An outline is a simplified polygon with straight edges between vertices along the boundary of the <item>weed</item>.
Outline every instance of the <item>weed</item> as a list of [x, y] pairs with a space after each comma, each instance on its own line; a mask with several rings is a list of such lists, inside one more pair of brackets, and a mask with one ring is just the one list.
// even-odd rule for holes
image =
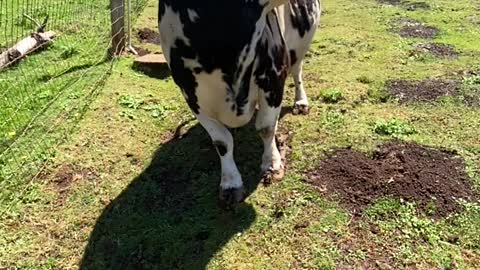
[[394, 235], [398, 231], [402, 232], [399, 238], [407, 240], [416, 240], [420, 238], [425, 240], [432, 244], [438, 243], [442, 236], [438, 226], [432, 219], [418, 216], [417, 208], [415, 203], [405, 202], [401, 200], [391, 199], [382, 199], [365, 211], [367, 217], [371, 220], [378, 224], [381, 229], [390, 234]]
[[391, 137], [397, 138], [408, 135], [415, 134], [416, 132], [415, 128], [409, 124], [408, 124], [397, 119], [392, 119], [388, 121], [381, 120], [377, 121], [374, 126], [374, 132], [380, 135], [393, 136]]
[[140, 108], [141, 105], [144, 104], [144, 100], [135, 98], [135, 97], [128, 95], [122, 95], [118, 100], [118, 104], [119, 104], [124, 107], [135, 110]]
[[322, 124], [328, 127], [332, 127], [334, 128], [340, 126], [344, 121], [344, 116], [342, 113], [335, 110], [333, 110], [329, 109], [325, 114], [323, 114]]
[[463, 78], [461, 90], [461, 99], [467, 104], [475, 106], [480, 106], [480, 75], [471, 75], [473, 76], [468, 76]]
[[341, 100], [343, 99], [342, 91], [341, 93], [340, 90], [333, 88], [330, 89], [327, 89], [322, 91], [321, 94], [320, 94], [324, 102], [329, 103], [337, 103]]
[[173, 109], [167, 106], [164, 106], [157, 104], [154, 105], [150, 105], [143, 107], [144, 110], [150, 112], [150, 115], [154, 118], [163, 119], [167, 116], [168, 112], [169, 111]]
[[480, 85], [480, 75], [471, 75], [473, 76], [464, 77], [463, 80], [463, 84], [465, 85], [472, 86], [476, 85]]
[[79, 49], [77, 48], [75, 44], [69, 44], [67, 45], [59, 45], [59, 49], [61, 50], [60, 57], [63, 59], [67, 59], [79, 53]]

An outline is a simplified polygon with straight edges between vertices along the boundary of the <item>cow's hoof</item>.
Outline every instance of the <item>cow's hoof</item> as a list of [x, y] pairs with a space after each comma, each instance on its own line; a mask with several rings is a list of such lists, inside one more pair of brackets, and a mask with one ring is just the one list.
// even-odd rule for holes
[[309, 106], [306, 104], [295, 104], [293, 109], [292, 112], [295, 115], [308, 115], [309, 113]]
[[229, 209], [236, 205], [237, 204], [243, 202], [245, 198], [244, 187], [239, 187], [241, 188], [236, 188], [220, 189], [219, 199], [221, 204], [224, 208]]
[[264, 185], [269, 185], [276, 182], [280, 182], [283, 178], [285, 173], [285, 169], [284, 168], [280, 168], [282, 169], [276, 170], [270, 169], [265, 171], [262, 176], [262, 181]]

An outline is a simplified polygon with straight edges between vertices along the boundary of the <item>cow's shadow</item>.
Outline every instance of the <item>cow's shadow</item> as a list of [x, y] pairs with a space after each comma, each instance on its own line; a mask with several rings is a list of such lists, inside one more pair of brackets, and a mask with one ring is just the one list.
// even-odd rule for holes
[[[106, 207], [97, 221], [86, 249], [79, 269], [204, 269], [215, 253], [227, 243], [232, 236], [247, 229], [255, 219], [256, 213], [252, 206], [246, 203], [242, 204], [234, 211], [224, 211], [218, 202], [218, 185], [220, 177], [220, 169], [219, 160], [208, 135], [199, 124], [189, 129], [182, 139], [175, 138], [161, 145], [154, 155], [149, 166], [116, 198]], [[244, 179], [247, 196], [255, 190], [260, 181], [259, 170], [263, 148], [261, 141], [252, 124], [235, 131], [235, 158]]]

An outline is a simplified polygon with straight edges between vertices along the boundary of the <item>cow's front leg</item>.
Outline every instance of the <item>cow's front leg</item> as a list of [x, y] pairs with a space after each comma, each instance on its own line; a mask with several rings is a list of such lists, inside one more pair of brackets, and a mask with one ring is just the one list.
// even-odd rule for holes
[[233, 150], [234, 144], [232, 135], [226, 127], [214, 119], [211, 119], [200, 113], [197, 117], [199, 121], [209, 134], [220, 158], [221, 164], [221, 173], [222, 173], [220, 185], [220, 200], [229, 205], [241, 202], [244, 198], [244, 191], [242, 179], [234, 160], [233, 155]]
[[264, 147], [264, 152], [263, 152], [261, 168], [263, 175], [263, 179], [267, 184], [272, 181], [277, 181], [282, 179], [284, 175], [284, 168], [281, 156], [276, 144], [275, 137], [278, 119], [280, 112], [281, 106], [276, 107], [269, 105], [265, 93], [261, 90], [259, 97], [259, 110], [256, 119], [256, 128], [263, 141]]
[[307, 96], [303, 85], [302, 74], [302, 65], [303, 65], [302, 61], [298, 61], [292, 68], [292, 73], [295, 85], [295, 101], [293, 110], [293, 114], [298, 115], [296, 114], [300, 114], [307, 115], [309, 112], [309, 104]]

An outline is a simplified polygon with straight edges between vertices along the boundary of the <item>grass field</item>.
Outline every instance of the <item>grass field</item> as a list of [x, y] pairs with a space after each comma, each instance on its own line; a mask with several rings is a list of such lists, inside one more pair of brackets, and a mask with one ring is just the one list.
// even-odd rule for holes
[[[195, 121], [171, 78], [153, 79], [132, 70], [133, 58], [125, 57], [120, 59], [98, 96], [83, 117], [68, 141], [58, 147], [55, 156], [36, 181], [0, 192], [16, 199], [0, 206], [0, 269], [368, 269], [480, 269], [480, 203], [460, 202], [462, 211], [434, 219], [419, 211], [415, 204], [392, 198], [383, 198], [370, 205], [360, 216], [354, 215], [338, 201], [321, 193], [305, 181], [309, 174], [333, 149], [346, 147], [371, 155], [376, 146], [395, 139], [457, 152], [465, 160], [465, 169], [474, 188], [480, 191], [480, 107], [465, 101], [467, 96], [474, 99], [480, 96], [480, 81], [477, 77], [480, 70], [480, 3], [468, 0], [450, 1], [445, 0], [427, 1], [431, 9], [408, 10], [404, 7], [381, 4], [373, 0], [324, 1], [322, 23], [306, 59], [304, 70], [305, 86], [311, 101], [311, 113], [307, 116], [296, 116], [286, 113], [280, 121], [280, 129], [292, 131], [287, 173], [283, 181], [267, 187], [259, 183], [259, 167], [262, 148], [261, 141], [251, 125], [235, 133], [236, 160], [246, 185], [248, 199], [234, 211], [224, 211], [218, 204], [219, 160], [207, 134]], [[441, 98], [434, 102], [401, 103], [387, 94], [388, 80], [424, 78], [457, 78], [461, 89], [457, 96]], [[442, 59], [426, 54], [412, 54], [412, 48], [427, 39], [403, 38], [391, 31], [393, 22], [401, 18], [410, 18], [438, 28], [441, 32], [430, 41], [452, 45], [459, 54], [457, 59]], [[137, 22], [137, 27], [156, 29], [156, 6], [151, 2]], [[286, 112], [293, 102], [293, 84], [288, 80], [284, 105]], [[182, 136], [174, 137], [175, 130], [183, 123]]]
[[3, 1], [0, 5], [0, 27], [3, 31], [0, 35], [0, 51], [7, 49], [36, 30], [37, 26], [23, 15], [27, 15], [41, 24], [48, 15], [45, 31], [54, 31], [57, 35], [51, 45], [33, 52], [16, 64], [11, 65], [0, 72], [0, 186], [3, 191], [0, 197], [0, 202], [16, 200], [13, 191], [23, 188], [24, 184], [34, 175], [39, 168], [52, 154], [52, 149], [69, 134], [71, 129], [93, 97], [110, 69], [110, 61], [107, 57], [107, 50], [110, 46], [110, 11], [107, 0], [91, 1], [77, 0], [73, 1], [51, 0], [45, 1]]

